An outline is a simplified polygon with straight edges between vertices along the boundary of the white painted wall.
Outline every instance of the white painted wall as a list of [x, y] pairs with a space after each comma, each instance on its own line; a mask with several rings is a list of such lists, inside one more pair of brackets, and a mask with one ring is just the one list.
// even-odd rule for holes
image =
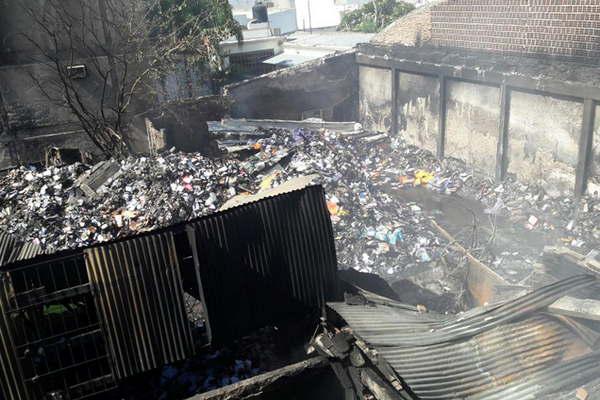
[[295, 0], [298, 29], [304, 30], [308, 30], [312, 27], [314, 29], [338, 26], [341, 21], [341, 14], [334, 0]]

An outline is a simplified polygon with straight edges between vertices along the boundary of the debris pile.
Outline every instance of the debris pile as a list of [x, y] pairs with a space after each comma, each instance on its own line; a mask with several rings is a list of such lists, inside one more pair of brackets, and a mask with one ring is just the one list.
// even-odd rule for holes
[[14, 170], [0, 180], [0, 228], [24, 241], [32, 241], [51, 251], [79, 247], [153, 229], [216, 211], [224, 201], [251, 183], [236, 161], [224, 159], [211, 160], [200, 155], [170, 152], [160, 156], [135, 158], [131, 157], [121, 162], [119, 171], [101, 186], [94, 197], [81, 195], [75, 182], [90, 168], [80, 163], [60, 168], [54, 167], [39, 171], [22, 168]]
[[[162, 399], [185, 398], [239, 382], [264, 372], [276, 369], [295, 361], [287, 342], [284, 345], [283, 334], [278, 327], [268, 326], [248, 335], [226, 346], [219, 346], [209, 351], [205, 351], [180, 363], [165, 366], [161, 369], [151, 373], [152, 378], [146, 377], [143, 391], [140, 393], [139, 385], [134, 387], [136, 398], [149, 398]], [[298, 348], [292, 347], [299, 354], [303, 354]]]
[[[103, 170], [112, 172], [99, 183], [94, 181], [93, 190], [83, 190], [86, 177], [91, 174], [90, 167], [82, 164], [36, 171], [25, 168], [14, 170], [0, 179], [0, 229], [24, 241], [32, 241], [49, 251], [83, 246], [169, 225], [217, 211], [229, 199], [240, 194], [250, 194], [277, 186], [294, 177], [315, 174], [326, 189], [328, 210], [331, 214], [340, 266], [378, 274], [387, 278], [403, 278], [422, 264], [445, 262], [456, 255], [431, 225], [420, 204], [403, 201], [398, 195], [404, 188], [420, 186], [444, 195], [458, 194], [481, 201], [490, 215], [502, 215], [529, 230], [553, 231], [572, 247], [584, 247], [600, 240], [600, 203], [594, 198], [585, 198], [578, 214], [572, 199], [545, 192], [511, 179], [500, 185], [471, 171], [461, 161], [452, 159], [438, 160], [429, 152], [407, 145], [401, 137], [365, 133], [352, 127], [334, 130], [317, 128], [318, 124], [285, 124], [275, 127], [211, 126], [212, 135], [223, 151], [222, 157], [211, 159], [198, 154], [169, 151], [153, 157], [131, 157]], [[482, 260], [495, 265], [512, 254], [498, 254]]]
[[280, 128], [262, 132], [262, 138], [249, 140], [247, 144], [253, 154], [244, 156], [239, 153], [218, 159], [209, 159], [200, 155], [170, 152], [154, 157], [129, 158], [121, 162], [120, 169], [101, 186], [93, 197], [80, 194], [76, 183], [90, 168], [80, 164], [60, 168], [54, 167], [39, 171], [23, 168], [12, 171], [2, 179], [0, 221], [0, 228], [25, 241], [34, 241], [46, 249], [55, 250], [78, 247], [164, 226], [214, 212], [230, 198], [241, 193], [250, 193], [276, 186], [291, 178], [303, 175], [318, 174], [328, 193], [327, 200], [335, 229], [340, 262], [343, 267], [355, 267], [366, 272], [377, 272], [390, 275], [407, 264], [430, 262], [444, 252], [443, 244], [427, 223], [416, 204], [405, 204], [395, 199], [385, 190], [407, 184], [407, 175], [413, 175], [424, 184], [433, 183], [433, 177], [422, 171], [412, 171], [408, 164], [400, 166], [393, 162], [389, 153], [402, 151], [399, 139], [374, 143], [359, 137], [346, 137], [327, 131], [321, 132], [297, 129], [292, 132]]
[[578, 203], [573, 196], [545, 190], [538, 186], [522, 182], [513, 176], [506, 179], [502, 184], [498, 184], [489, 179], [481, 179], [475, 180], [465, 188], [464, 195], [469, 195], [481, 201], [488, 206], [490, 210], [510, 218], [513, 222], [533, 231], [554, 232], [561, 237], [562, 244], [570, 247], [590, 251], [600, 239], [600, 194], [595, 190], [591, 195], [583, 197]]

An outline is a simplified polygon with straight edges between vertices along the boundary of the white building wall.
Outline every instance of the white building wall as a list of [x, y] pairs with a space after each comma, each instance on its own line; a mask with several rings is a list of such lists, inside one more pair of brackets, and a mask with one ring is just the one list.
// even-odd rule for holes
[[295, 9], [275, 10], [269, 9], [269, 20], [271, 28], [275, 30], [279, 30], [281, 34], [286, 34], [294, 32], [298, 29], [297, 26], [297, 17]]
[[339, 25], [341, 21], [341, 14], [339, 10], [336, 6], [335, 0], [295, 0], [298, 29], [305, 30], [321, 28], [332, 27]]

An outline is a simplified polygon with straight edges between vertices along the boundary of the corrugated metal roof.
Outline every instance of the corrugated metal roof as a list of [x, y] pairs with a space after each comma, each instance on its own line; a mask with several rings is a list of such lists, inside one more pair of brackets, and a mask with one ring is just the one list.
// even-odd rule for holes
[[322, 310], [327, 302], [338, 298], [337, 264], [331, 222], [325, 201], [324, 191], [321, 186], [309, 186], [300, 191], [289, 187], [278, 195], [269, 196], [213, 215], [189, 225], [190, 242], [196, 245], [197, 262], [200, 273], [210, 330], [213, 338], [219, 341], [236, 337], [284, 317], [290, 317], [295, 311]]
[[160, 367], [165, 364], [184, 359], [192, 355], [194, 351], [191, 330], [188, 323], [183, 302], [183, 291], [181, 273], [172, 233], [168, 232], [134, 239], [86, 250], [85, 256], [90, 282], [94, 288], [96, 304], [102, 316], [105, 330], [110, 346], [117, 376], [121, 379]]
[[0, 266], [6, 265], [23, 260], [33, 258], [44, 253], [40, 246], [32, 242], [20, 242], [13, 236], [9, 234], [0, 232]]
[[8, 301], [5, 297], [2, 290], [0, 290], [0, 383], [0, 399], [4, 396], [5, 400], [26, 400], [27, 396], [25, 387], [23, 383], [23, 378], [21, 369], [15, 366], [19, 365], [14, 343], [12, 339], [10, 324], [8, 315], [5, 313], [6, 305]]
[[314, 174], [295, 178], [294, 178], [276, 187], [263, 190], [254, 195], [239, 195], [232, 198], [225, 203], [220, 209], [220, 211], [226, 210], [247, 204], [253, 203], [261, 200], [304, 189], [311, 186], [315, 186], [315, 182], [319, 177], [319, 175]]
[[559, 319], [543, 312], [546, 306], [564, 293], [595, 284], [597, 279], [591, 276], [577, 276], [500, 305], [487, 308], [481, 308], [456, 316], [444, 316], [433, 314], [420, 314], [406, 308], [380, 304], [356, 306], [332, 302], [328, 306], [342, 316], [356, 335], [375, 348], [421, 399], [515, 399], [534, 398], [541, 393], [548, 393], [591, 380], [600, 373], [600, 355], [592, 351], [577, 333]]

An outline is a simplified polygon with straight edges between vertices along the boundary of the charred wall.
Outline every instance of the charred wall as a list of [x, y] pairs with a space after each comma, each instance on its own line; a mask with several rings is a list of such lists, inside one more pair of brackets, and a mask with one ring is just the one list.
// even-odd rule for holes
[[354, 53], [343, 53], [293, 67], [280, 70], [225, 87], [224, 94], [232, 103], [231, 114], [235, 118], [282, 119], [300, 120], [306, 113], [322, 111], [326, 119], [335, 120], [355, 120], [357, 83], [358, 75]]
[[401, 72], [397, 76], [398, 82], [398, 123], [397, 121], [398, 130], [402, 133], [409, 143], [426, 149], [432, 152], [436, 153], [437, 139], [439, 130], [438, 119], [439, 121], [440, 83], [435, 77]]
[[581, 124], [583, 113], [583, 104], [569, 100], [518, 91], [512, 91], [509, 130], [509, 157], [508, 170], [524, 180], [532, 181], [544, 187], [557, 189], [562, 192], [568, 192], [574, 190], [577, 163], [578, 159], [578, 145], [581, 129]]
[[[6, 168], [21, 163], [42, 161], [45, 149], [55, 146], [61, 147], [78, 148], [92, 153], [99, 154], [99, 150], [81, 129], [78, 121], [65, 104], [59, 101], [63, 96], [55, 87], [55, 75], [49, 67], [42, 64], [26, 64], [0, 67], [0, 88], [4, 102], [3, 108], [7, 111], [9, 128], [0, 133], [0, 156], [0, 169]], [[93, 100], [102, 90], [99, 79], [90, 70], [90, 75], [78, 83], [83, 101], [89, 104], [93, 104]], [[13, 156], [9, 156], [9, 149], [12, 145]], [[47, 90], [46, 94], [40, 89], [40, 85]]]
[[380, 131], [386, 132], [390, 130], [392, 123], [392, 91], [391, 89], [392, 75], [390, 70], [383, 69], [364, 66], [359, 66], [359, 112], [360, 120], [364, 123], [365, 128]]
[[465, 160], [473, 166], [487, 174], [493, 175], [495, 170], [495, 163], [498, 139], [498, 129], [500, 110], [500, 90], [496, 87], [458, 81], [448, 81], [447, 87], [446, 144], [445, 154], [454, 157]]

